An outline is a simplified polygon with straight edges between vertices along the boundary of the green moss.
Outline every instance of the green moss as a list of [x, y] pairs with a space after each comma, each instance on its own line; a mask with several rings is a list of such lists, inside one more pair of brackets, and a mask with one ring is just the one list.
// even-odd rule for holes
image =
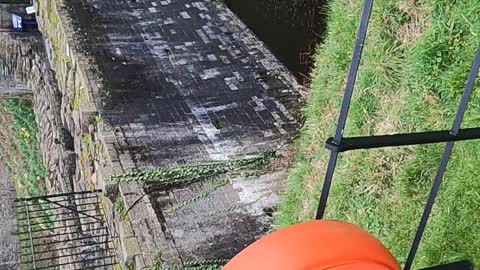
[[90, 103], [90, 99], [82, 87], [79, 88], [74, 90], [74, 95], [71, 107], [74, 111], [75, 110], [79, 111], [82, 105], [87, 105]]
[[92, 139], [91, 134], [87, 133], [86, 133], [82, 135], [81, 146], [81, 152], [80, 161], [81, 165], [82, 173], [84, 177], [87, 177], [90, 170], [91, 164], [93, 160], [93, 156], [90, 152], [90, 146], [92, 143]]
[[126, 209], [122, 198], [120, 197], [118, 197], [114, 203], [114, 207], [115, 211], [119, 214], [120, 218], [125, 222], [129, 222], [129, 219], [127, 209]]
[[184, 166], [168, 169], [162, 169], [144, 170], [111, 177], [111, 178], [106, 181], [115, 182], [148, 181], [152, 181], [161, 182], [167, 184], [175, 184], [195, 181], [234, 171], [245, 169], [258, 169], [259, 167], [263, 167], [267, 165], [273, 157], [273, 153], [268, 153], [260, 157], [249, 159], [208, 163], [191, 166]]

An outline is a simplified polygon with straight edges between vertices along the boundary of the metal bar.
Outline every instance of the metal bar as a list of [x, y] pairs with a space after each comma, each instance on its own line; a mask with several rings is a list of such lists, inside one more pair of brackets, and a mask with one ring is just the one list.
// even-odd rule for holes
[[[350, 105], [361, 59], [368, 28], [370, 18], [373, 6], [373, 0], [365, 0], [360, 23], [358, 30], [356, 42], [348, 77], [345, 92], [337, 125], [335, 136], [333, 140], [334, 144], [341, 144]], [[338, 152], [332, 151], [321, 195], [319, 205], [317, 210], [316, 219], [322, 219], [324, 215], [329, 194], [338, 157]]]
[[[41, 244], [35, 244], [34, 247], [49, 246], [55, 244], [63, 243], [67, 242], [78, 241], [89, 239], [93, 239], [97, 238], [106, 237], [109, 235], [107, 234], [103, 234], [101, 235], [94, 235], [86, 237], [76, 238], [72, 239], [62, 240], [52, 242]], [[27, 247], [23, 247], [21, 248], [25, 248]]]
[[[73, 227], [77, 227], [80, 225], [75, 224], [74, 225], [62, 226], [51, 228], [44, 229], [38, 230], [33, 230], [32, 233], [39, 232], [47, 231], [51, 231], [55, 229], [59, 229]], [[103, 223], [103, 221], [97, 221], [93, 222], [81, 224], [81, 226], [91, 225], [99, 223]], [[25, 232], [21, 232], [19, 233], [23, 233]]]
[[[404, 269], [406, 270], [410, 270], [412, 266], [420, 243], [432, 209], [443, 179], [444, 174], [447, 168], [448, 164], [455, 142], [447, 142], [440, 166], [438, 170], [426, 205], [418, 228], [407, 259]], [[458, 135], [468, 104], [480, 67], [480, 43], [479, 43], [471, 70], [457, 113], [451, 132], [451, 135], [456, 136]]]
[[[64, 208], [62, 207], [56, 207], [54, 208], [43, 209], [31, 210], [30, 213], [45, 211], [49, 211]], [[78, 204], [75, 205], [78, 206], [82, 206], [91, 205], [98, 206], [98, 204], [94, 202], [90, 203]], [[17, 212], [17, 214], [25, 214], [22, 212]], [[90, 197], [92, 198], [96, 198], [97, 196], [95, 197]]]
[[30, 268], [30, 270], [36, 270], [49, 269], [49, 268], [62, 266], [69, 265], [74, 265], [78, 263], [81, 263], [91, 261], [95, 261], [100, 260], [106, 258], [112, 258], [113, 256], [114, 255], [110, 255], [108, 256], [97, 258], [87, 259], [79, 261], [70, 262], [58, 264], [52, 265], [36, 268]]
[[[52, 223], [55, 222], [60, 222], [67, 221], [76, 220], [79, 218], [71, 218], [71, 219], [55, 220], [51, 221]], [[33, 224], [29, 224], [32, 225], [40, 225], [45, 223], [31, 223]], [[97, 215], [97, 217], [100, 216], [102, 215]], [[19, 225], [22, 226], [27, 226], [25, 225]], [[101, 221], [103, 220], [99, 220], [97, 221]]]
[[[114, 250], [115, 249], [108, 248], [110, 249], [99, 250], [83, 252], [71, 254], [66, 255], [58, 256], [36, 260], [38, 262], [49, 260], [62, 258], [67, 257], [75, 256], [79, 255], [88, 254], [94, 253], [107, 252]], [[28, 264], [32, 262], [33, 261], [23, 261], [25, 262], [21, 262], [21, 264]]]
[[102, 190], [94, 190], [92, 191], [75, 192], [69, 193], [63, 193], [50, 195], [40, 196], [28, 198], [21, 198], [15, 199], [16, 202], [23, 201], [31, 201], [41, 199], [45, 199], [59, 197], [64, 197], [74, 195], [94, 194], [97, 194], [102, 192]]
[[334, 174], [338, 157], [338, 152], [332, 151], [330, 155], [329, 161], [325, 178], [319, 203], [319, 206], [317, 210], [316, 217], [317, 220], [323, 219], [323, 218], [326, 208], [328, 198], [331, 187], [332, 181]]
[[455, 136], [451, 134], [451, 130], [425, 132], [389, 135], [352, 137], [350, 138], [343, 138], [341, 144], [337, 145], [333, 142], [333, 138], [329, 138], [326, 143], [326, 148], [333, 151], [344, 152], [353, 150], [366, 149], [389, 147], [417, 145], [425, 144], [442, 143], [454, 141], [462, 141], [480, 139], [480, 128], [471, 128], [467, 129], [460, 129], [457, 135]]
[[474, 270], [474, 266], [470, 261], [464, 260], [465, 261], [461, 261], [448, 264], [444, 265], [437, 266], [423, 269], [421, 270]]
[[[53, 217], [58, 215], [50, 214], [52, 215], [47, 215], [39, 216], [29, 217], [32, 219], [44, 218], [49, 217]], [[25, 218], [21, 218], [17, 219], [17, 221], [23, 221], [27, 219]]]
[[45, 200], [50, 202], [50, 203], [55, 205], [60, 206], [73, 212], [74, 213], [82, 214], [82, 215], [98, 220], [102, 220], [97, 218], [91, 215], [87, 214], [82, 211], [80, 211], [74, 208], [64, 205], [58, 203], [53, 201], [48, 200], [50, 199], [45, 199]]
[[[58, 236], [74, 234], [79, 232], [67, 232], [65, 233], [50, 235], [46, 235], [37, 237], [33, 237], [32, 240], [42, 239], [46, 238], [50, 238]], [[103, 227], [101, 228], [90, 230], [81, 230], [82, 233], [92, 232], [96, 231], [103, 230], [107, 229], [107, 227]], [[24, 241], [28, 241], [30, 239], [21, 239], [21, 237], [19, 240], [20, 242]]]
[[373, 5], [373, 0], [365, 0], [361, 19], [357, 35], [354, 51], [346, 85], [346, 88], [343, 100], [334, 139], [334, 143], [340, 143], [343, 135], [349, 110], [351, 100], [353, 93], [362, 56], [365, 41]]
[[[62, 251], [60, 250], [74, 249], [84, 247], [92, 246], [92, 244], [82, 244], [84, 245], [72, 246], [68, 246], [63, 248], [55, 249], [51, 249], [46, 251], [36, 252], [34, 253], [37, 254], [42, 254], [52, 252]], [[106, 240], [101, 242], [95, 243], [95, 245], [99, 245], [108, 244], [109, 242], [109, 240], [107, 238]], [[32, 255], [29, 253], [24, 253], [26, 254], [21, 253], [26, 256]]]
[[[55, 214], [48, 214], [50, 215], [37, 216], [29, 217], [32, 219], [36, 219], [50, 217], [54, 217], [59, 215]], [[82, 210], [82, 212], [97, 211], [99, 210], [95, 208], [96, 209], [90, 209]], [[75, 212], [71, 211], [73, 212], [63, 213], [61, 214], [63, 215], [67, 215], [75, 213]], [[20, 218], [22, 219], [17, 219], [17, 221], [22, 221], [27, 219], [25, 218]], [[57, 208], [60, 209], [62, 208]]]
[[[30, 248], [32, 255], [33, 264], [33, 268], [36, 269], [35, 254], [35, 252], [33, 244], [32, 234], [30, 225], [29, 226], [29, 232], [30, 244]], [[30, 224], [29, 215], [28, 208], [28, 202], [26, 201], [24, 201], [24, 203], [26, 207], [27, 222]]]
[[[31, 201], [35, 202], [35, 204], [31, 206], [38, 206], [47, 205], [50, 203], [46, 202], [40, 202], [38, 201], [42, 201], [46, 200], [42, 198], [38, 199], [34, 198], [36, 199], [30, 200]], [[88, 197], [77, 197], [73, 198], [74, 199], [72, 200], [79, 201], [84, 200], [97, 198], [99, 196], [90, 196]], [[71, 201], [72, 199], [72, 198], [67, 198], [69, 199], [59, 200], [54, 201], [56, 202], [60, 202]], [[21, 201], [19, 201], [15, 203], [21, 203]]]
[[[116, 243], [116, 241], [112, 241], [110, 242], [112, 245], [114, 250], [118, 249], [117, 248]], [[110, 229], [108, 225], [105, 227], [107, 228], [107, 232], [110, 236], [112, 235]], [[105, 215], [105, 209], [103, 208], [101, 208], [101, 212], [104, 217]], [[115, 263], [114, 260], [114, 256], [113, 258], [111, 258], [112, 265], [116, 264]], [[100, 203], [98, 196], [97, 198], [97, 202]], [[105, 261], [104, 262], [105, 264]]]

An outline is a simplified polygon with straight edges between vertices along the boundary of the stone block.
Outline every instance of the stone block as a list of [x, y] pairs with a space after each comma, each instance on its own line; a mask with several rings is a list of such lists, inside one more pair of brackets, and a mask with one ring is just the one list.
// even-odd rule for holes
[[143, 253], [142, 252], [138, 243], [137, 239], [134, 237], [128, 237], [124, 238], [121, 238], [122, 251], [122, 255], [123, 263], [126, 264], [133, 263], [135, 260], [135, 256], [139, 256]]

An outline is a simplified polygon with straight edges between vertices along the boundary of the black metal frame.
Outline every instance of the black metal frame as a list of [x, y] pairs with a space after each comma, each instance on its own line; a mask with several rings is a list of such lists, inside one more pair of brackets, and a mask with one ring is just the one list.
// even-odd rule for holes
[[[353, 150], [400, 146], [425, 144], [440, 143], [446, 143], [446, 147], [422, 216], [404, 267], [405, 270], [410, 270], [416, 254], [437, 195], [441, 185], [455, 142], [469, 140], [480, 139], [480, 128], [461, 129], [461, 124], [465, 114], [469, 100], [473, 90], [480, 67], [480, 43], [479, 43], [474, 60], [452, 129], [448, 131], [438, 131], [391, 135], [344, 138], [343, 135], [359, 67], [361, 60], [374, 0], [365, 0], [351, 64], [336, 130], [334, 137], [327, 140], [326, 147], [331, 152], [323, 187], [317, 212], [316, 219], [323, 219], [339, 153]], [[427, 270], [446, 270], [450, 269], [465, 270], [473, 269], [473, 265], [468, 260], [447, 265], [430, 268]]]
[[68, 193], [20, 199], [16, 199], [17, 209], [17, 222], [19, 238], [20, 264], [20, 269], [36, 270], [45, 269], [56, 269], [64, 267], [71, 269], [111, 269], [116, 262], [109, 230], [105, 223], [99, 198], [101, 191], [95, 191]]

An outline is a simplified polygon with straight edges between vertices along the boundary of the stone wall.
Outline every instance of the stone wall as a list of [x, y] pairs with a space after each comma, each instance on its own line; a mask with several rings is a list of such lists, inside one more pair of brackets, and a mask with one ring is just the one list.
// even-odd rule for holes
[[[64, 134], [60, 142], [63, 148], [57, 156], [67, 152], [69, 176], [75, 191], [99, 188], [105, 191], [103, 205], [116, 244], [121, 266], [133, 265], [138, 269], [147, 269], [156, 263], [168, 266], [180, 266], [190, 262], [206, 260], [229, 259], [244, 247], [271, 230], [271, 223], [285, 179], [285, 164], [279, 163], [267, 166], [265, 155], [276, 152], [286, 159], [285, 148], [296, 135], [299, 127], [295, 117], [302, 102], [301, 88], [285, 68], [225, 5], [217, 1], [181, 1], [181, 5], [170, 5], [172, 1], [101, 1], [97, 0], [75, 1], [36, 1], [38, 19], [45, 42], [47, 56], [56, 75], [58, 90], [53, 94], [56, 105], [49, 114]], [[261, 168], [249, 165], [262, 163]], [[184, 28], [174, 28], [177, 22]]]
[[47, 174], [46, 182], [50, 192], [67, 192], [71, 190], [71, 165], [69, 161], [75, 153], [71, 150], [68, 131], [63, 124], [60, 118], [60, 106], [62, 96], [58, 89], [55, 74], [52, 70], [46, 56], [43, 40], [40, 33], [12, 33], [4, 32], [0, 34], [0, 69], [6, 71], [8, 75], [6, 80], [0, 80], [0, 83], [10, 83], [17, 86], [21, 86], [21, 89], [30, 92], [34, 102], [34, 108], [40, 132], [39, 137], [40, 144], [43, 155], [43, 159]]
[[[5, 33], [1, 33], [0, 39], [5, 40], [0, 46], [0, 52], [3, 57], [0, 58], [0, 98], [11, 97], [25, 97], [23, 96], [31, 97], [31, 91], [27, 85], [27, 79], [28, 73], [25, 72], [28, 68], [29, 63], [24, 60], [29, 53], [29, 48], [30, 44], [28, 43], [22, 47], [16, 45], [8, 40], [13, 35]], [[0, 4], [0, 11], [2, 7]]]
[[[61, 105], [64, 98], [58, 87], [55, 72], [51, 69], [46, 53], [43, 39], [40, 33], [5, 33], [0, 33], [0, 69], [8, 72], [7, 78], [12, 84], [24, 86], [29, 92], [28, 98], [32, 98], [39, 132], [38, 136], [43, 157], [43, 164], [46, 170], [46, 181], [48, 192], [52, 194], [73, 192], [76, 169], [77, 155], [74, 150], [74, 144], [71, 130], [61, 117]], [[59, 228], [54, 234], [63, 235], [63, 240], [68, 240], [67, 236], [74, 239], [78, 234], [86, 235], [85, 231], [94, 231], [93, 225], [87, 227]], [[78, 256], [62, 258], [61, 263], [80, 260]], [[58, 227], [71, 225], [68, 221], [56, 221]], [[71, 249], [60, 255], [80, 253], [79, 249]], [[12, 201], [14, 197], [2, 197]], [[101, 248], [92, 244], [89, 248]], [[72, 201], [70, 207], [76, 207]], [[71, 235], [65, 235], [68, 229]], [[2, 203], [2, 207], [9, 204]], [[15, 253], [19, 252], [14, 248]], [[12, 97], [12, 95], [2, 97]], [[70, 269], [67, 264], [66, 269]], [[22, 94], [20, 97], [25, 98]], [[61, 211], [65, 209], [57, 209]], [[12, 231], [4, 231], [10, 233]]]

